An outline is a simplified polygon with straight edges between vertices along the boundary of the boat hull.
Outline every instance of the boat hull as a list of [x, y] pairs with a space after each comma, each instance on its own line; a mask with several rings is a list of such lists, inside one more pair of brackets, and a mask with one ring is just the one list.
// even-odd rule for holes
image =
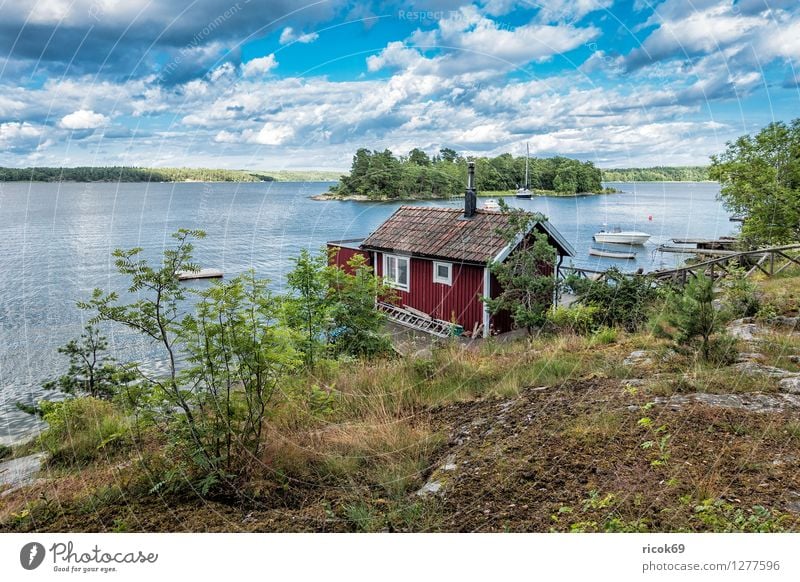
[[594, 235], [594, 240], [599, 243], [610, 243], [634, 245], [643, 245], [650, 239], [650, 235], [646, 233], [634, 232], [627, 233], [625, 232], [616, 233], [608, 232], [601, 232]]
[[588, 254], [592, 256], [620, 259], [634, 259], [636, 255], [633, 253], [627, 253], [611, 251], [607, 251], [600, 249], [590, 248]]

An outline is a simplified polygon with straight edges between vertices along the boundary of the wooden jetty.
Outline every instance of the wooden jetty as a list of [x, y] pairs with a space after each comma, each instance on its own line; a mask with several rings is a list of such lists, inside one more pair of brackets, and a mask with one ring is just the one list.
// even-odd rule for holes
[[682, 244], [695, 245], [695, 249], [706, 249], [711, 250], [728, 249], [736, 243], [737, 239], [734, 237], [721, 237], [717, 239], [689, 238], [671, 238], [672, 242], [676, 244]]
[[203, 269], [200, 269], [196, 271], [180, 271], [176, 272], [176, 277], [181, 281], [201, 279], [219, 278], [223, 278], [223, 271], [218, 269], [207, 268]]
[[656, 249], [660, 252], [669, 253], [690, 254], [710, 256], [721, 257], [735, 255], [738, 253], [733, 250], [705, 248], [683, 247], [665, 245], [661, 245]]

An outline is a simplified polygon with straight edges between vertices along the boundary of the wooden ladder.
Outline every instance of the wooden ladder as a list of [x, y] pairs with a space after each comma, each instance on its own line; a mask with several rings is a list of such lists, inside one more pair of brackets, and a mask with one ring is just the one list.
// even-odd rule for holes
[[391, 320], [401, 325], [420, 331], [444, 338], [451, 336], [452, 324], [448, 322], [421, 315], [391, 304], [379, 302], [378, 309], [387, 314]]

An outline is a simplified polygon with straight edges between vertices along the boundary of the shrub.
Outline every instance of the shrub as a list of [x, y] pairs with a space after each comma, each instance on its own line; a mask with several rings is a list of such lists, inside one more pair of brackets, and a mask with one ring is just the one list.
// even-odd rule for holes
[[644, 275], [625, 275], [616, 268], [612, 268], [607, 271], [604, 279], [597, 281], [572, 277], [566, 283], [577, 295], [582, 304], [597, 307], [597, 322], [609, 326], [619, 326], [628, 331], [635, 331], [647, 320], [652, 306], [658, 294], [650, 279]]
[[582, 335], [588, 334], [594, 330], [597, 324], [598, 307], [593, 305], [575, 305], [571, 307], [560, 306], [549, 312], [547, 318], [550, 324], [560, 331], [567, 331]]
[[614, 343], [618, 338], [618, 333], [616, 329], [604, 326], [599, 329], [592, 335], [592, 339], [595, 343], [603, 345], [608, 344]]
[[761, 303], [756, 292], [756, 287], [754, 283], [746, 278], [744, 269], [740, 268], [731, 268], [730, 275], [724, 282], [724, 297], [731, 315], [734, 318], [749, 317], [755, 316], [759, 311], [761, 307]]
[[6, 445], [0, 444], [0, 460], [6, 459], [6, 458], [10, 456], [12, 452], [12, 448]]
[[43, 417], [49, 426], [40, 436], [38, 441], [48, 455], [51, 463], [63, 465], [86, 464], [106, 456], [130, 442], [130, 422], [112, 403], [92, 397], [70, 399], [59, 402], [42, 402]]

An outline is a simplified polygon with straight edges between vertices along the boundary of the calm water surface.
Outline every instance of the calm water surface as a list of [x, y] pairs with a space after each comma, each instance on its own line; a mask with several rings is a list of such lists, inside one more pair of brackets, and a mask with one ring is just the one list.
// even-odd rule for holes
[[[16, 401], [33, 402], [42, 397], [41, 381], [64, 371], [65, 363], [55, 349], [80, 333], [86, 315], [73, 306], [77, 300], [86, 298], [94, 287], [123, 290], [125, 281], [116, 275], [110, 255], [114, 248], [143, 247], [146, 258], [157, 259], [170, 240], [170, 234], [180, 227], [204, 229], [209, 236], [197, 245], [196, 260], [203, 266], [223, 269], [228, 277], [252, 268], [280, 289], [291, 258], [302, 248], [318, 248], [328, 240], [360, 237], [377, 227], [400, 203], [317, 202], [308, 197], [326, 190], [330, 184], [270, 183], [226, 184], [56, 184], [0, 183], [0, 336], [0, 444], [21, 440], [41, 428], [36, 420], [15, 409]], [[715, 237], [732, 233], [736, 228], [716, 199], [717, 183], [624, 183], [611, 185], [625, 192], [616, 195], [569, 198], [538, 198], [510, 203], [543, 212], [579, 252], [572, 264], [601, 270], [616, 263], [626, 270], [651, 269], [674, 265], [682, 257], [654, 252], [657, 245], [677, 236]], [[634, 261], [615, 261], [587, 256], [591, 236], [604, 225], [648, 231], [653, 236]], [[107, 329], [112, 348], [122, 359], [140, 359], [157, 368], [150, 346], [125, 331]], [[439, 203], [459, 207], [462, 201]]]

